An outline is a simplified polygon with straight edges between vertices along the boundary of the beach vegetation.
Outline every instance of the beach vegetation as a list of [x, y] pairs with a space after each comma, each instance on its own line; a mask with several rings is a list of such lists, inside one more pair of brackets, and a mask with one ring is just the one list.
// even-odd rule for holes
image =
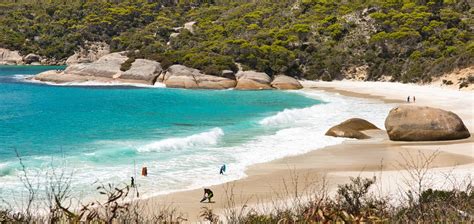
[[[210, 223], [220, 223], [224, 220], [228, 223], [346, 223], [360, 222], [375, 223], [471, 223], [474, 219], [474, 189], [470, 175], [460, 179], [451, 172], [442, 174], [450, 185], [441, 189], [432, 186], [433, 174], [431, 170], [439, 152], [428, 153], [420, 152], [402, 154], [402, 160], [398, 161], [402, 178], [397, 184], [400, 196], [383, 193], [383, 166], [381, 162], [380, 174], [374, 173], [374, 177], [352, 177], [345, 183], [337, 185], [335, 194], [329, 193], [329, 182], [325, 174], [308, 177], [313, 179], [304, 181], [296, 172], [292, 172], [290, 180], [283, 180], [283, 192], [277, 193], [267, 204], [267, 209], [252, 207], [247, 200], [237, 203], [233, 184], [227, 184], [221, 197], [224, 202], [224, 212], [219, 214], [210, 206], [202, 206], [198, 219]], [[20, 209], [12, 207], [4, 200], [0, 207], [0, 223], [7, 223], [181, 223], [190, 219], [180, 212], [179, 207], [167, 206], [148, 208], [146, 204], [141, 204], [138, 187], [125, 184], [96, 184], [97, 196], [93, 202], [81, 203], [79, 207], [72, 207], [72, 174], [53, 166], [46, 172], [44, 186], [37, 185], [18, 153], [21, 180], [28, 193], [25, 198], [17, 199], [26, 201]], [[39, 213], [38, 200], [46, 200], [47, 210]], [[39, 191], [42, 187], [46, 191]]]
[[136, 59], [133, 57], [129, 57], [126, 61], [121, 64], [120, 70], [122, 71], [126, 71], [130, 69], [132, 65], [132, 64]]

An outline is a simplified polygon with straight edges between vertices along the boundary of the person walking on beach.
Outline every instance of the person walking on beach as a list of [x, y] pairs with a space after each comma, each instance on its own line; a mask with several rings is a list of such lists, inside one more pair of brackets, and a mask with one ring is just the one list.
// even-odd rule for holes
[[410, 103], [410, 96], [407, 97], [407, 102]]
[[135, 187], [134, 178], [135, 177], [131, 177], [131, 184], [130, 185], [132, 188]]
[[226, 166], [227, 165], [223, 164], [220, 169], [220, 173], [219, 171], [220, 175], [224, 175], [224, 174], [226, 171]]
[[203, 197], [200, 202], [202, 203], [206, 200], [208, 200], [208, 203], [211, 203], [211, 198], [213, 197], [213, 193], [210, 189], [206, 188], [204, 189], [204, 193]]
[[413, 98], [413, 103], [415, 103], [416, 99], [414, 95]]

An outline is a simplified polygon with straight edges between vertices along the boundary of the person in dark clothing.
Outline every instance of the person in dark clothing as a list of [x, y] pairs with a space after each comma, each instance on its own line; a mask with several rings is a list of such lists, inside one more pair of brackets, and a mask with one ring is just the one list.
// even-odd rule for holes
[[129, 186], [134, 187], [135, 187], [134, 178], [135, 177], [131, 177], [131, 185]]
[[407, 97], [407, 102], [410, 103], [410, 96]]
[[208, 203], [211, 203], [211, 198], [213, 197], [213, 193], [210, 189], [206, 188], [204, 190], [204, 195], [201, 201], [199, 202], [203, 203], [206, 200], [208, 200]]
[[415, 104], [416, 99], [414, 95], [413, 97], [413, 101]]
[[226, 170], [226, 166], [227, 165], [223, 164], [220, 169], [220, 172], [219, 172], [222, 176]]

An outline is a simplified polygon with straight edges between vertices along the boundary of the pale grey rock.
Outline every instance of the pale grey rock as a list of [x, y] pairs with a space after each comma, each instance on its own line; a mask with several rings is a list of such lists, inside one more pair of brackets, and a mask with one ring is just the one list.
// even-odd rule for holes
[[111, 53], [100, 58], [96, 61], [91, 63], [87, 63], [75, 64], [68, 66], [64, 72], [66, 74], [67, 74], [98, 77], [102, 77], [114, 79], [120, 77], [122, 71], [120, 70], [121, 64], [125, 62], [128, 58], [124, 52], [119, 52], [115, 53]]
[[23, 59], [21, 55], [20, 55], [18, 51], [12, 51], [7, 49], [1, 48], [0, 49], [0, 65], [8, 65], [23, 64]]
[[124, 52], [119, 52], [117, 53], [113, 53], [106, 55], [91, 63], [82, 63], [69, 65], [63, 72], [50, 71], [38, 74], [33, 79], [41, 81], [61, 83], [68, 82], [82, 82], [89, 81], [109, 83], [111, 82], [134, 83], [153, 85], [156, 79], [160, 74], [162, 70], [160, 63], [154, 61], [143, 59], [138, 59], [133, 62], [129, 70], [124, 72], [120, 70], [121, 65], [128, 59]]
[[168, 68], [166, 73], [163, 78], [166, 87], [176, 88], [199, 89], [222, 89], [233, 88], [236, 84], [235, 80], [230, 79], [222, 77], [213, 76], [201, 73], [201, 71], [197, 69], [191, 68], [181, 65], [173, 65]]
[[194, 34], [194, 25], [197, 23], [194, 21], [190, 21], [192, 22], [188, 22], [184, 24], [184, 29], [186, 29], [190, 31], [190, 32]]
[[153, 85], [155, 82], [158, 76], [161, 74], [162, 70], [161, 64], [159, 62], [143, 59], [136, 59], [132, 64], [129, 70], [126, 71], [121, 74], [120, 79], [136, 80], [140, 80], [146, 82], [146, 84], [148, 84]]
[[259, 90], [272, 89], [272, 88], [270, 84], [271, 82], [271, 78], [265, 73], [253, 71], [239, 71], [235, 76], [237, 80], [237, 84], [235, 88], [235, 89], [244, 90]]
[[284, 75], [276, 75], [271, 83], [271, 86], [277, 89], [284, 90], [300, 89], [303, 88], [299, 81], [292, 77]]
[[180, 33], [171, 33], [170, 35], [170, 39], [173, 38], [177, 37], [179, 34]]

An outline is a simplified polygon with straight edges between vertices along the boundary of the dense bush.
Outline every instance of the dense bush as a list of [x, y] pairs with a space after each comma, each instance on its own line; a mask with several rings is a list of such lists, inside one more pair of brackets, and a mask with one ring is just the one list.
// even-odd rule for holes
[[[201, 69], [210, 74], [219, 75], [223, 69], [236, 70], [234, 62], [242, 64], [244, 68], [262, 71], [272, 75], [281, 73], [312, 79], [338, 79], [344, 77], [343, 72], [355, 67], [369, 65], [367, 80], [376, 80], [384, 76], [390, 76], [393, 81], [414, 82], [429, 82], [433, 77], [460, 67], [466, 67], [474, 64], [473, 18], [472, 9], [468, 0], [447, 1], [437, 0], [416, 1], [382, 0], [363, 1], [310, 0], [296, 1], [230, 1], [224, 0], [206, 1], [132, 0], [120, 1], [61, 1], [57, 0], [39, 1], [16, 0], [11, 3], [0, 3], [0, 47], [20, 50], [24, 54], [32, 52], [55, 59], [65, 59], [87, 41], [102, 41], [110, 44], [112, 51], [138, 50], [137, 56], [163, 62], [167, 66], [173, 63], [179, 63]], [[192, 32], [179, 27], [190, 21], [196, 21]]]
[[133, 62], [135, 62], [135, 58], [133, 57], [129, 57], [126, 61], [121, 64], [120, 70], [122, 71], [126, 71], [130, 69], [132, 65]]

